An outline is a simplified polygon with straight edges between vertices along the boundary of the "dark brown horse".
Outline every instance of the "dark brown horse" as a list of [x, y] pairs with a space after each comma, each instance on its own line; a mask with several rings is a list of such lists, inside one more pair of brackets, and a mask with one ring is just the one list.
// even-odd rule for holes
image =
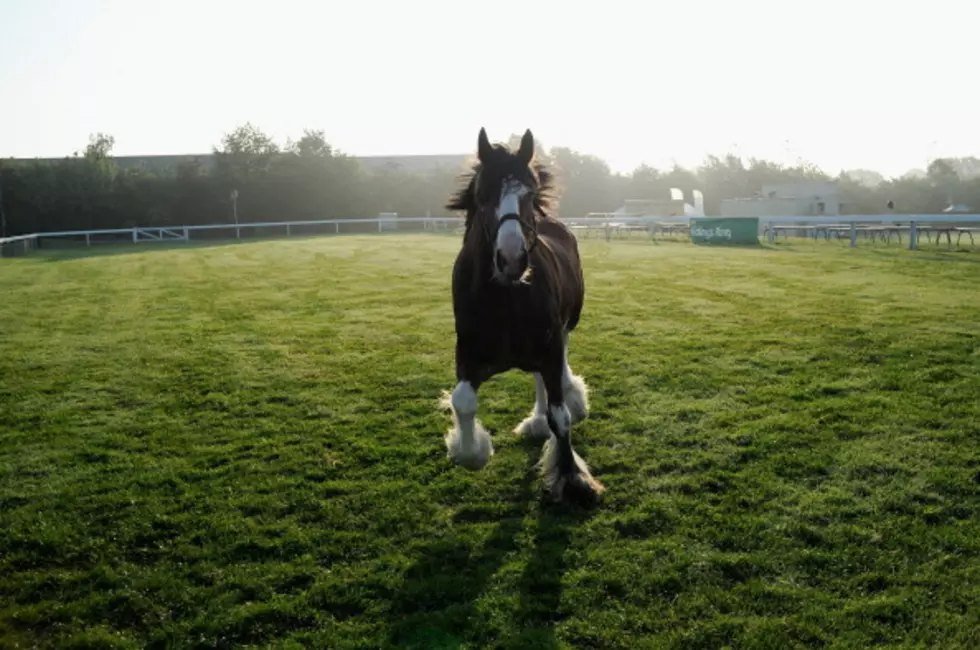
[[465, 235], [453, 269], [452, 289], [456, 336], [456, 387], [444, 402], [452, 412], [454, 422], [445, 439], [450, 459], [471, 470], [483, 469], [493, 453], [491, 437], [476, 418], [479, 386], [493, 376], [515, 368], [535, 374], [536, 398], [532, 412], [514, 431], [535, 440], [547, 438], [540, 463], [546, 485], [556, 500], [564, 498], [593, 500], [605, 491], [572, 447], [570, 426], [588, 416], [588, 390], [582, 378], [573, 374], [568, 364], [568, 335], [577, 326], [584, 301], [584, 280], [576, 239], [564, 224], [551, 214], [554, 205], [553, 178], [546, 168], [534, 160], [534, 138], [528, 129], [517, 152], [490, 143], [483, 128], [478, 137], [478, 161], [464, 179], [466, 185], [451, 198], [448, 209], [465, 211]]

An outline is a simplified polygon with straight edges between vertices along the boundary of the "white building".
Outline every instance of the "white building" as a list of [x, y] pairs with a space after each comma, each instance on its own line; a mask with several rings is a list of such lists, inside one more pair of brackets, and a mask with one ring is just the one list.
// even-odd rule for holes
[[725, 199], [721, 202], [720, 211], [722, 217], [757, 217], [796, 216], [835, 216], [842, 213], [837, 181], [803, 181], [794, 183], [764, 185], [757, 196], [748, 198]]
[[687, 216], [704, 216], [704, 201], [702, 191], [693, 189], [693, 204], [686, 202], [682, 191], [677, 188], [670, 188], [670, 199], [626, 199], [623, 206], [614, 211], [613, 215], [633, 217], [663, 217], [667, 218]]

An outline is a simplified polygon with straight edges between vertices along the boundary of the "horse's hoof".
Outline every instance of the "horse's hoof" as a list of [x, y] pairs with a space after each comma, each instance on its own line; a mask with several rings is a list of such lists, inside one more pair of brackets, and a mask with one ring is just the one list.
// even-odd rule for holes
[[486, 466], [489, 460], [489, 456], [471, 455], [473, 456], [459, 455], [461, 456], [451, 457], [455, 464], [460, 467], [472, 471], [480, 471]]
[[494, 452], [491, 437], [478, 421], [475, 424], [474, 439], [464, 448], [459, 429], [455, 427], [448, 432], [445, 439], [449, 457], [455, 464], [468, 470], [477, 471], [482, 469], [486, 466]]
[[575, 472], [570, 474], [561, 476], [551, 489], [552, 498], [557, 502], [567, 502], [582, 506], [591, 506], [597, 504], [605, 492], [605, 486], [587, 472]]

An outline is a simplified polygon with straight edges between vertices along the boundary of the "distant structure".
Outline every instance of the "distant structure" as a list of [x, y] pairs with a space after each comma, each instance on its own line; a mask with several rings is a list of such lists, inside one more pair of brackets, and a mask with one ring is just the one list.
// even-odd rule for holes
[[[455, 171], [463, 169], [472, 156], [468, 154], [440, 154], [432, 155], [357, 156], [353, 156], [367, 172], [374, 173], [386, 169], [421, 174], [443, 170]], [[175, 176], [180, 163], [196, 164], [206, 171], [212, 169], [215, 164], [215, 156], [211, 153], [194, 154], [127, 156], [115, 156], [111, 158], [120, 169], [141, 169], [160, 176]], [[63, 158], [21, 158], [12, 160], [19, 163], [41, 162], [46, 163], [55, 163], [63, 159]]]
[[836, 216], [841, 214], [841, 205], [837, 181], [801, 181], [792, 183], [764, 185], [759, 193], [753, 197], [726, 199], [721, 202], [720, 213], [722, 217], [753, 217], [800, 216]]
[[951, 203], [942, 211], [945, 213], [971, 213], [971, 207], [965, 204], [957, 204]]
[[436, 154], [430, 155], [376, 156], [360, 156], [354, 157], [366, 171], [373, 173], [385, 168], [406, 172], [420, 174], [443, 170], [460, 171], [470, 162], [473, 156], [469, 154]]
[[670, 198], [658, 199], [627, 199], [622, 206], [613, 212], [614, 215], [632, 217], [661, 217], [704, 216], [704, 208], [703, 195], [700, 190], [693, 190], [693, 204], [685, 202], [682, 190], [676, 188], [670, 188]]

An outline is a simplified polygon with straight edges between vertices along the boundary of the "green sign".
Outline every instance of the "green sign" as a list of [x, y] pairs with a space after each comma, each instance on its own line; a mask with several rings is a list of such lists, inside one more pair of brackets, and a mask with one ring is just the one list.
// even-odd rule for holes
[[758, 244], [758, 217], [739, 217], [737, 218], [692, 218], [690, 234], [693, 243], [702, 244]]

